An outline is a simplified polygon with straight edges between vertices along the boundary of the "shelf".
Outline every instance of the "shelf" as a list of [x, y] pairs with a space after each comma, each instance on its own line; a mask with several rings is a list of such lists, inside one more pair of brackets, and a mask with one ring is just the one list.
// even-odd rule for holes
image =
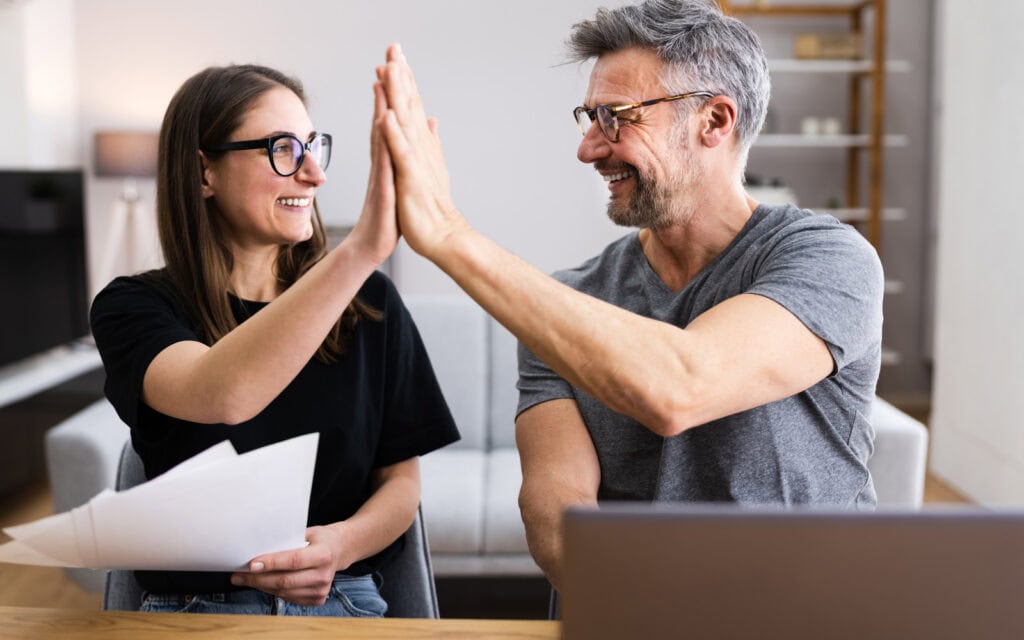
[[[871, 138], [869, 134], [847, 135], [814, 135], [792, 134], [761, 134], [754, 143], [754, 147], [797, 148], [836, 148], [869, 147], [871, 143]], [[890, 134], [883, 137], [884, 146], [891, 147], [903, 147], [909, 144], [908, 136], [900, 134]]]
[[9, 405], [103, 365], [97, 350], [93, 346], [80, 343], [72, 343], [67, 345], [63, 345], [0, 368], [0, 407]]
[[[803, 73], [868, 74], [874, 72], [874, 62], [869, 60], [842, 60], [820, 59], [770, 59], [768, 63], [770, 72], [787, 73]], [[893, 73], [904, 73], [912, 71], [912, 67], [909, 61], [901, 60], [890, 60], [885, 62], [885, 71]]]
[[764, 2], [758, 4], [752, 2], [737, 4], [728, 1], [725, 10], [727, 14], [735, 16], [830, 16], [849, 17], [855, 15], [861, 8], [864, 2], [852, 2], [845, 4], [775, 4]]
[[[870, 220], [870, 211], [866, 208], [827, 208], [807, 207], [815, 211], [830, 215], [845, 223], [866, 222]], [[904, 208], [882, 208], [881, 215], [883, 221], [892, 222], [905, 221], [907, 213]]]

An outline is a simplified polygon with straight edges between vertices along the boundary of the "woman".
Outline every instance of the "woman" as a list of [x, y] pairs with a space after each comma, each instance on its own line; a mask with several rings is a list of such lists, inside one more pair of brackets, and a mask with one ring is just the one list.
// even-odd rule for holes
[[[133, 442], [151, 478], [219, 441], [229, 439], [239, 453], [306, 433], [320, 432], [305, 548], [253, 558], [246, 573], [136, 572], [146, 594], [142, 610], [320, 615], [382, 615], [387, 610], [374, 581], [375, 572], [397, 553], [420, 500], [418, 456], [459, 439], [413, 322], [390, 281], [376, 270], [398, 243], [390, 159], [378, 133], [371, 138], [371, 174], [363, 211], [354, 229], [338, 247], [325, 254], [325, 234], [314, 200], [330, 158], [331, 136], [313, 130], [300, 83], [272, 69], [249, 65], [206, 69], [185, 82], [168, 106], [160, 136], [156, 210], [166, 268], [113, 281], [93, 301], [92, 330], [107, 370], [106, 395], [131, 429]], [[387, 109], [380, 84], [374, 86], [376, 123]]]

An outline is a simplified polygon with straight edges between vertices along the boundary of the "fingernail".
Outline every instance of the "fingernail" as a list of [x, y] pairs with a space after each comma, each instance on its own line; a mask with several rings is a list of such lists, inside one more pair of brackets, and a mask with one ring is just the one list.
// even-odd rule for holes
[[233, 585], [240, 586], [243, 584], [242, 578], [240, 576], [236, 575], [232, 575], [230, 580]]
[[253, 562], [251, 565], [250, 570], [254, 572], [256, 572], [260, 571], [264, 569], [264, 563], [262, 562]]

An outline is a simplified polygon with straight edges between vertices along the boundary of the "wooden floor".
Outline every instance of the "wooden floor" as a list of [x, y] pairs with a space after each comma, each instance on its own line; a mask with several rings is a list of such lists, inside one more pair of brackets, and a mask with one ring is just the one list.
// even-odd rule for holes
[[[5, 564], [0, 563], [0, 605], [38, 607], [51, 607], [75, 609], [97, 609], [101, 607], [102, 594], [85, 592], [65, 576], [63, 569]], [[32, 521], [53, 513], [52, 503], [48, 486], [42, 483], [24, 490], [17, 495], [0, 501], [0, 528]], [[926, 480], [924, 499], [926, 503], [963, 503], [968, 502], [965, 498], [930, 475]], [[0, 534], [0, 542], [7, 541], [6, 537]], [[458, 617], [473, 617], [464, 613]], [[453, 586], [452, 593], [460, 593]], [[546, 589], [542, 594], [542, 598], [546, 598]], [[543, 602], [540, 609], [544, 610]]]

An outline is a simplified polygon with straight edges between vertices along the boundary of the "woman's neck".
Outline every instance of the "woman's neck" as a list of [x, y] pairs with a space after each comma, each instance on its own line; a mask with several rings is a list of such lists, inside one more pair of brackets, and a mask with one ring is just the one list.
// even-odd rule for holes
[[245, 300], [264, 302], [272, 301], [281, 293], [280, 284], [276, 276], [276, 262], [280, 251], [276, 246], [265, 250], [257, 251], [234, 250], [233, 255], [233, 266], [230, 278], [233, 293], [238, 297]]

